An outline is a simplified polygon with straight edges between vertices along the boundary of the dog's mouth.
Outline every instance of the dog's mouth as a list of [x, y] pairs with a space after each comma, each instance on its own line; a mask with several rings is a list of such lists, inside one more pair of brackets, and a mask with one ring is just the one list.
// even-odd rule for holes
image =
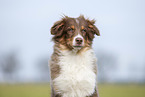
[[76, 48], [81, 48], [83, 46], [72, 46]]
[[75, 49], [80, 49], [84, 46], [81, 44], [77, 44], [73, 46]]

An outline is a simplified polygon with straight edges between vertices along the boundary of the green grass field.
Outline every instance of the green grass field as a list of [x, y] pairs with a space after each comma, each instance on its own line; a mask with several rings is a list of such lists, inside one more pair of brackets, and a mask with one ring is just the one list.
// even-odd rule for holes
[[[0, 84], [0, 97], [50, 97], [50, 91], [49, 84], [16, 84], [12, 85], [4, 84]], [[114, 84], [116, 85], [104, 84], [99, 84], [99, 89], [100, 97], [145, 97], [145, 85], [127, 85], [129, 84], [118, 85]]]

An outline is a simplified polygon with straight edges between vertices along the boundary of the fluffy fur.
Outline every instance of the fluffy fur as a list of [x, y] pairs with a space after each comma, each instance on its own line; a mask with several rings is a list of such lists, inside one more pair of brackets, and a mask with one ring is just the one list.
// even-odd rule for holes
[[92, 47], [92, 42], [95, 34], [99, 36], [100, 35], [99, 31], [95, 25], [94, 26], [95, 21], [93, 19], [92, 21], [84, 18], [85, 17], [81, 16], [77, 18], [75, 18], [65, 17], [61, 20], [57, 22], [52, 26], [51, 30], [51, 34], [54, 35], [53, 40], [55, 44], [54, 47], [54, 51], [51, 57], [50, 64], [49, 63], [50, 68], [51, 78], [51, 97], [98, 97], [97, 84], [96, 76], [97, 74], [96, 60]]

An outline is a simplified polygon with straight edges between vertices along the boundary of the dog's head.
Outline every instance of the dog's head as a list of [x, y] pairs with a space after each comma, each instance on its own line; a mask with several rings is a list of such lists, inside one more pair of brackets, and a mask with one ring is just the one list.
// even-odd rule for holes
[[99, 36], [100, 36], [100, 34], [98, 28], [94, 25], [95, 21], [93, 20], [85, 19], [84, 16], [81, 16], [77, 18], [72, 18], [65, 16], [65, 17], [61, 19], [63, 20], [58, 21], [52, 26], [51, 30], [51, 34], [54, 35], [53, 40], [56, 43], [58, 43], [66, 46], [67, 48], [72, 50], [73, 49], [80, 49], [84, 47], [90, 47], [94, 38], [94, 36], [95, 34]]

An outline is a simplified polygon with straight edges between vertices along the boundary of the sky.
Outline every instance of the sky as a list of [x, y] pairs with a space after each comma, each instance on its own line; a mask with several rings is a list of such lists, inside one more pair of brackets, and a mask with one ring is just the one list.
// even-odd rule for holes
[[30, 79], [37, 75], [35, 68], [34, 68], [36, 64], [38, 59], [45, 56], [49, 58], [53, 50], [53, 42], [51, 42], [52, 35], [50, 34], [50, 30], [55, 21], [59, 21], [64, 14], [71, 17], [78, 17], [81, 13], [87, 18], [96, 20], [96, 25], [100, 31], [101, 36], [94, 39], [93, 47], [95, 51], [100, 50], [109, 52], [116, 55], [117, 59], [118, 57], [119, 64], [117, 65], [118, 69], [114, 75], [119, 76], [123, 78], [128, 78], [129, 74], [134, 74], [134, 72], [129, 72], [130, 65], [135, 64], [133, 66], [137, 73], [135, 73], [137, 77], [144, 71], [140, 69], [145, 67], [145, 17], [145, 0], [75, 0], [71, 1], [67, 0], [0, 0], [0, 55], [8, 53], [12, 51], [16, 51], [18, 55], [18, 58], [22, 67], [19, 74], [24, 76], [25, 78]]

